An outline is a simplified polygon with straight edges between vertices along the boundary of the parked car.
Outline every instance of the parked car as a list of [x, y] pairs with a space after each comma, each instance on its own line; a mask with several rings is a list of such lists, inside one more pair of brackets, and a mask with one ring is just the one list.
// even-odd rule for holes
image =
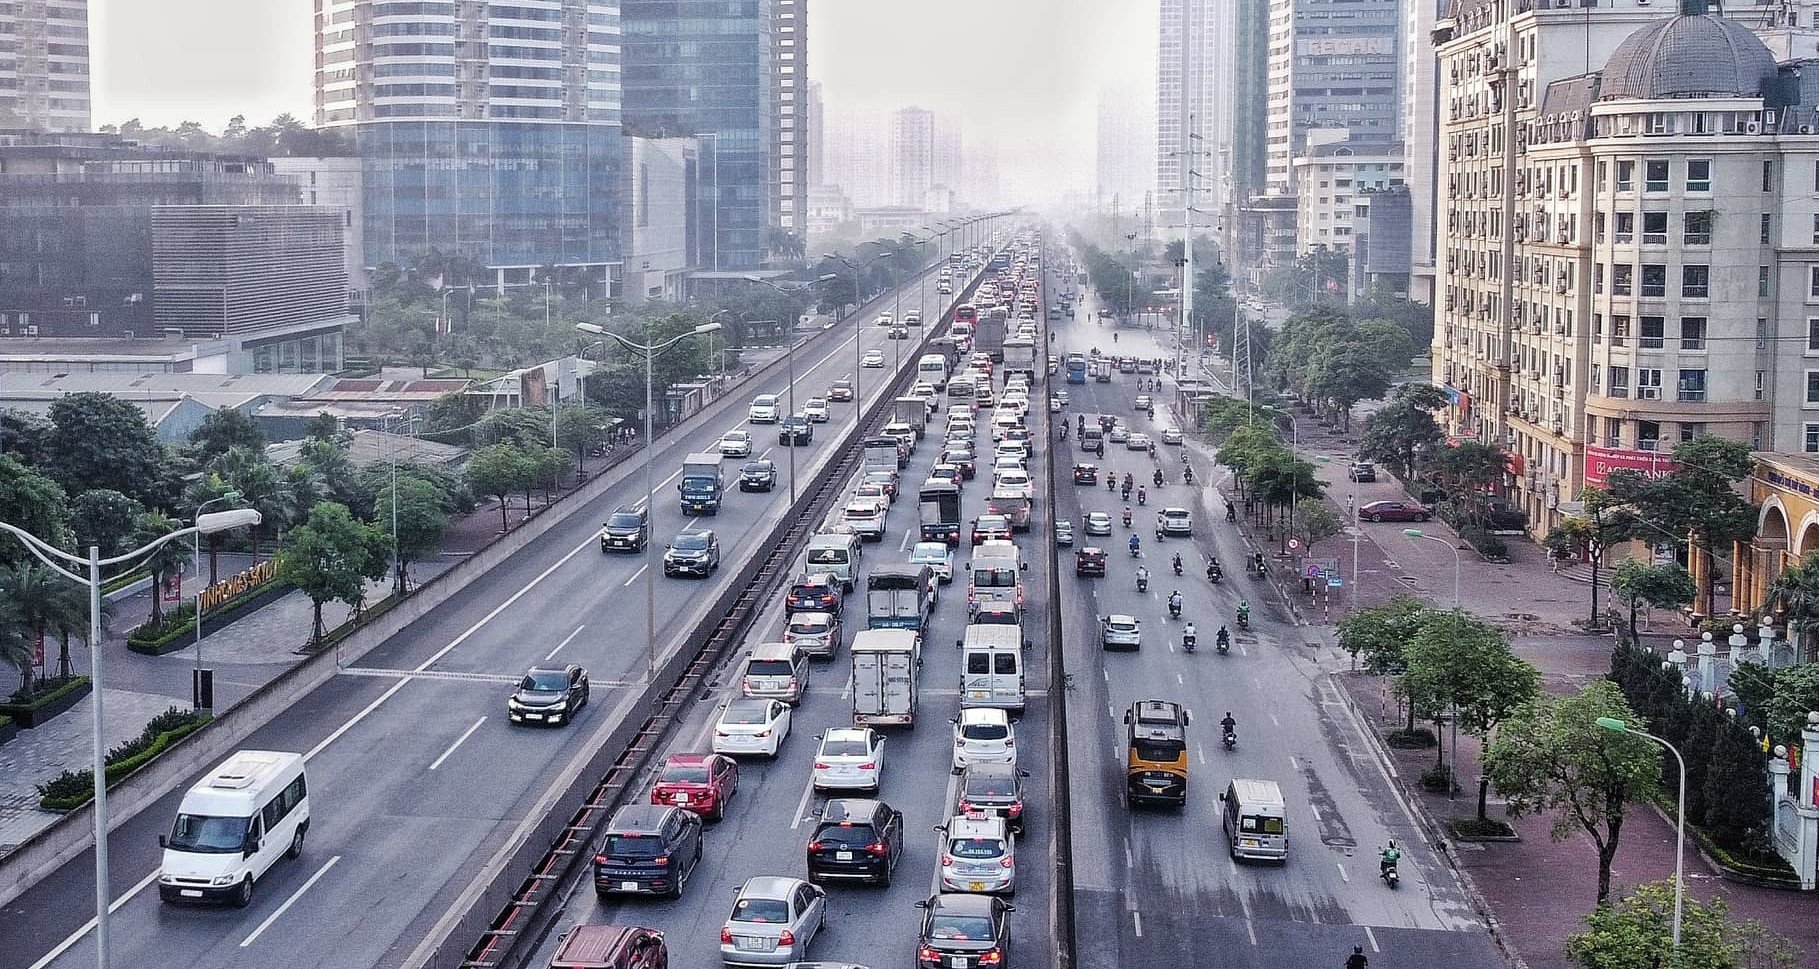
[[1416, 503], [1398, 500], [1381, 500], [1367, 503], [1359, 508], [1359, 515], [1363, 520], [1371, 522], [1425, 522], [1431, 519], [1433, 513], [1426, 506]]
[[1376, 471], [1373, 463], [1361, 461], [1354, 461], [1348, 465], [1348, 479], [1354, 482], [1376, 482]]
[[575, 663], [560, 667], [533, 667], [526, 672], [508, 699], [509, 722], [557, 725], [570, 722], [589, 700], [589, 686], [586, 670]]

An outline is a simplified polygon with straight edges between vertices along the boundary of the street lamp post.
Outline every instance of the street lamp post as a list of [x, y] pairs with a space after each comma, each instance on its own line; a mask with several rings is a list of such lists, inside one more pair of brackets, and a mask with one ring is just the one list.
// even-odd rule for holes
[[1678, 766], [1678, 784], [1676, 830], [1676, 859], [1674, 881], [1675, 890], [1672, 923], [1672, 938], [1674, 949], [1678, 950], [1681, 939], [1684, 887], [1683, 869], [1686, 795], [1686, 768], [1684, 758], [1675, 746], [1663, 738], [1628, 726], [1625, 720], [1609, 717], [1597, 717], [1596, 724], [1600, 727], [1614, 732], [1630, 734], [1649, 740], [1665, 748], [1674, 755]]
[[[1460, 596], [1462, 559], [1457, 545], [1435, 536], [1428, 535], [1420, 528], [1405, 528], [1403, 532], [1405, 536], [1439, 543], [1450, 550], [1455, 558], [1455, 575], [1452, 618], [1454, 637], [1457, 638], [1462, 620], [1462, 609]], [[1451, 747], [1448, 752], [1449, 760], [1448, 772], [1449, 800], [1457, 790], [1456, 767], [1457, 741], [1457, 709], [1451, 719]]]
[[863, 410], [864, 397], [860, 381], [863, 368], [862, 361], [862, 342], [860, 338], [863, 331], [863, 320], [860, 311], [864, 301], [860, 291], [860, 272], [886, 258], [889, 253], [881, 253], [872, 259], [860, 264], [856, 264], [845, 257], [834, 253], [827, 253], [822, 256], [823, 260], [836, 261], [851, 270], [854, 282], [855, 368], [853, 377], [855, 409]]
[[[94, 790], [95, 874], [97, 967], [108, 969], [110, 962], [109, 910], [112, 898], [109, 883], [107, 793], [105, 767], [106, 747], [103, 712], [101, 605], [102, 567], [136, 560], [166, 544], [192, 535], [211, 534], [260, 523], [260, 513], [253, 509], [238, 509], [198, 515], [194, 525], [173, 531], [133, 551], [102, 560], [98, 546], [90, 546], [86, 557], [71, 554], [10, 523], [0, 522], [0, 528], [18, 538], [32, 554], [53, 571], [88, 588], [90, 621], [89, 638], [93, 739], [91, 749]], [[58, 564], [53, 558], [87, 570], [85, 575]]]
[[[654, 357], [691, 336], [711, 334], [724, 328], [717, 322], [705, 323], [661, 343], [653, 345], [637, 343], [594, 323], [582, 322], [574, 325], [578, 331], [612, 340], [628, 351], [643, 355], [645, 362], [645, 394], [642, 472], [645, 494], [645, 514], [649, 517], [654, 499], [652, 468], [654, 452], [653, 423], [654, 399]], [[647, 681], [654, 681], [655, 661], [654, 570], [651, 562], [654, 543], [647, 533], [644, 550], [645, 621], [647, 644]]]
[[[197, 576], [194, 611], [195, 649], [192, 678], [193, 700], [195, 708], [199, 711], [205, 709], [201, 702], [200, 678], [202, 668], [203, 612], [202, 595], [206, 587], [201, 581], [201, 552], [200, 543], [201, 531], [197, 530], [192, 536], [192, 553], [197, 572]], [[218, 502], [236, 502], [241, 496], [238, 491], [228, 490], [221, 495], [203, 502], [195, 509], [198, 522], [207, 507]], [[393, 498], [395, 506], [395, 468], [394, 464], [394, 491]], [[153, 589], [153, 595], [161, 594], [161, 590]], [[396, 543], [394, 523], [394, 548]]]
[[[797, 341], [793, 325], [789, 330], [786, 346], [786, 364], [788, 371], [788, 384], [786, 389], [787, 405], [791, 418], [797, 414], [794, 405], [794, 388], [796, 381], [793, 359], [794, 351]], [[797, 497], [796, 448], [795, 440], [792, 431], [789, 449], [790, 481], [790, 502], [793, 507]], [[754, 275], [748, 275], [741, 277], [745, 282], [767, 286], [780, 294], [793, 299], [800, 294], [796, 290], [788, 289], [760, 276]], [[855, 382], [855, 397], [857, 397], [857, 386]]]

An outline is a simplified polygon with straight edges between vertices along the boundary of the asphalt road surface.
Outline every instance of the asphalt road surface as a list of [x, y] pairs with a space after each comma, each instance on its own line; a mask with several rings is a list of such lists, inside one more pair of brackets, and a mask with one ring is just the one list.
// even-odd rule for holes
[[[1069, 730], [1078, 966], [1143, 966], [1164, 952], [1173, 966], [1338, 967], [1357, 944], [1377, 967], [1501, 967], [1493, 945], [1453, 877], [1425, 845], [1331, 681], [1310, 661], [1301, 631], [1242, 568], [1244, 550], [1212, 484], [1226, 476], [1207, 449], [1189, 448], [1197, 483], [1187, 487], [1181, 473], [1183, 447], [1158, 444], [1157, 458], [1167, 477], [1163, 488], [1150, 487], [1156, 464], [1146, 453], [1108, 442], [1104, 459], [1080, 457], [1072, 436], [1053, 450], [1058, 463], [1088, 460], [1150, 488], [1146, 507], [1130, 502], [1151, 581], [1148, 593], [1138, 594], [1126, 527], [1095, 540], [1109, 552], [1106, 578], [1076, 578], [1064, 560], [1061, 579], [1066, 666], [1072, 682], [1065, 704]], [[1125, 808], [1123, 712], [1131, 702], [1148, 697], [1179, 701], [1191, 710], [1189, 803], [1184, 809]], [[1284, 865], [1234, 864], [1223, 839], [1219, 794], [1237, 777], [1275, 780], [1286, 800], [1291, 854]], [[1111, 327], [1084, 311], [1057, 326], [1056, 350], [1170, 356], [1155, 331], [1124, 329], [1114, 344]], [[1069, 386], [1069, 415], [1108, 413], [1152, 437], [1174, 420], [1159, 406], [1155, 420], [1133, 409], [1134, 375], [1117, 374], [1111, 382]], [[1072, 487], [1070, 473], [1060, 475], [1055, 511], [1078, 522], [1086, 511], [1107, 511], [1118, 525], [1125, 502], [1103, 487]], [[1134, 614], [1143, 624], [1140, 651], [1107, 653], [1100, 647], [1098, 619], [1107, 612]], [[1155, 539], [1156, 512], [1166, 506], [1186, 506], [1193, 514], [1193, 538]], [[1399, 890], [1378, 880], [1377, 851], [1392, 837], [1405, 849]], [[1231, 752], [1221, 745], [1219, 722], [1228, 710], [1238, 723], [1239, 743]], [[1182, 650], [1181, 630], [1187, 620], [1196, 624], [1200, 649], [1191, 655]], [[1226, 578], [1216, 587], [1204, 576], [1209, 554], [1222, 560]], [[1168, 618], [1166, 597], [1178, 588], [1186, 603], [1181, 621]], [[1224, 623], [1235, 635], [1229, 655], [1214, 650], [1215, 632]], [[1237, 631], [1235, 609], [1249, 599], [1252, 629]], [[1179, 551], [1186, 573], [1177, 579], [1169, 564]]]
[[[246, 909], [164, 905], [153, 888], [159, 863], [158, 835], [167, 832], [185, 785], [111, 834], [111, 883], [117, 902], [111, 924], [114, 965], [233, 969], [247, 966], [344, 967], [397, 965], [497, 848], [591, 731], [646, 669], [642, 555], [603, 555], [596, 540], [601, 523], [613, 508], [643, 503], [642, 475], [635, 473], [476, 583], [307, 697], [244, 742], [243, 747], [308, 752], [313, 820], [303, 857], [271, 868]], [[667, 541], [682, 530], [715, 530], [729, 565], [770, 529], [788, 505], [789, 448], [778, 446], [775, 425], [751, 426], [756, 454], [776, 459], [783, 479], [772, 493], [741, 493], [733, 485], [743, 460], [727, 459], [728, 493], [717, 517], [683, 518], [674, 487], [685, 454], [710, 449], [728, 428], [747, 427], [742, 403], [727, 413], [660, 439], [654, 456], [653, 563]], [[7, 906], [0, 920], [0, 968], [93, 965], [93, 859], [86, 852]], [[816, 342], [794, 359], [797, 407], [842, 375], [856, 375], [865, 399], [875, 399], [896, 363], [914, 367], [916, 354], [898, 350], [867, 312], [858, 327]], [[592, 701], [573, 725], [547, 730], [508, 724], [505, 697], [526, 667], [544, 662], [582, 664], [593, 682]], [[706, 580], [656, 578], [658, 647], [666, 650], [697, 622], [736, 568]], [[816, 426], [814, 444], [794, 449], [802, 479], [860, 408], [832, 403], [832, 422]], [[935, 296], [933, 283], [903, 293], [901, 310], [918, 306], [925, 291], [931, 323], [952, 298]], [[886, 369], [857, 369], [853, 329], [862, 348], [885, 348]], [[750, 394], [787, 392], [781, 367], [749, 388]]]

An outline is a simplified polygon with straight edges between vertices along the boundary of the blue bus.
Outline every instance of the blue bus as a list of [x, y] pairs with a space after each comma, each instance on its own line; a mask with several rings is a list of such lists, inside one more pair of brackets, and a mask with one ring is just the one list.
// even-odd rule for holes
[[1066, 383], [1071, 384], [1085, 384], [1087, 380], [1087, 361], [1081, 355], [1071, 355], [1066, 362]]

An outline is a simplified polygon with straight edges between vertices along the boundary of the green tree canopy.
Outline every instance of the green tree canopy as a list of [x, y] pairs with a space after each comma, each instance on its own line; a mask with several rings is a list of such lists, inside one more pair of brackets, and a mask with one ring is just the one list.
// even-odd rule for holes
[[1377, 674], [1403, 672], [1406, 668], [1405, 649], [1435, 613], [1413, 596], [1399, 593], [1380, 605], [1352, 610], [1340, 618], [1337, 626], [1338, 644], [1355, 658], [1362, 656], [1367, 671]]
[[290, 544], [278, 557], [278, 576], [301, 590], [312, 600], [312, 641], [320, 641], [323, 635], [322, 608], [329, 600], [340, 601], [357, 608], [364, 599], [366, 581], [384, 577], [390, 559], [390, 541], [385, 532], [354, 517], [344, 505], [326, 500], [311, 508], [307, 521], [292, 531]]
[[139, 502], [111, 489], [95, 489], [77, 494], [70, 507], [72, 524], [75, 534], [75, 552], [84, 556], [91, 545], [99, 547], [102, 558], [109, 558], [131, 549], [128, 542], [137, 530], [139, 516], [145, 512], [145, 507]]
[[1599, 906], [1586, 920], [1587, 930], [1567, 938], [1565, 953], [1578, 969], [1796, 969], [1803, 964], [1800, 951], [1787, 940], [1774, 935], [1758, 921], [1732, 919], [1722, 896], [1708, 903], [1688, 892], [1682, 901], [1680, 942], [1676, 948], [1672, 932], [1676, 893], [1671, 879], [1642, 884], [1611, 905]]
[[[1487, 745], [1492, 731], [1522, 705], [1532, 702], [1540, 695], [1538, 670], [1514, 655], [1502, 631], [1480, 620], [1455, 611], [1428, 618], [1407, 647], [1407, 673], [1403, 676], [1404, 692], [1416, 706], [1437, 712], [1454, 709], [1460, 725]], [[1478, 796], [1478, 821], [1485, 821], [1489, 782], [1481, 778]], [[1445, 746], [1437, 744], [1437, 764]]]
[[[1750, 474], [1753, 466], [1748, 444], [1703, 435], [1676, 445], [1673, 451], [1674, 471], [1653, 478], [1627, 468], [1612, 472], [1607, 482], [1614, 499], [1629, 506], [1651, 526], [1652, 536], [1674, 541], [1678, 547], [1686, 548], [1689, 535], [1692, 545], [1708, 555], [1754, 536], [1758, 510], [1738, 493], [1736, 485]], [[1712, 588], [1718, 569], [1707, 569], [1705, 587], [1699, 591], [1697, 610], [1710, 615]]]
[[1448, 403], [1443, 391], [1431, 384], [1409, 383], [1395, 389], [1388, 404], [1365, 420], [1359, 455], [1390, 467], [1406, 480], [1412, 480], [1423, 456], [1444, 442], [1444, 433], [1432, 414]]
[[[448, 516], [444, 506], [445, 496], [435, 485], [414, 476], [400, 475], [396, 483], [397, 505], [395, 528], [396, 591], [403, 593], [409, 589], [408, 569], [411, 564], [437, 553], [442, 538], [448, 528]], [[389, 484], [374, 495], [376, 527], [390, 531], [394, 528], [392, 490]]]
[[1491, 742], [1485, 760], [1485, 771], [1505, 799], [1511, 817], [1551, 813], [1554, 839], [1561, 840], [1582, 829], [1596, 846], [1598, 869], [1597, 903], [1602, 907], [1610, 897], [1611, 865], [1618, 849], [1626, 813], [1632, 801], [1646, 796], [1654, 789], [1660, 765], [1658, 749], [1648, 740], [1600, 728], [1598, 718], [1613, 718], [1646, 730], [1613, 682], [1596, 680], [1571, 696], [1543, 696], [1519, 709], [1504, 723]]
[[1655, 608], [1673, 608], [1691, 601], [1697, 593], [1690, 574], [1677, 563], [1653, 565], [1629, 558], [1613, 569], [1610, 583], [1612, 592], [1628, 609], [1629, 627], [1632, 640], [1636, 638], [1637, 618], [1640, 607], [1645, 605]]
[[468, 487], [476, 494], [495, 497], [500, 501], [501, 531], [510, 530], [507, 499], [512, 492], [535, 480], [536, 470], [534, 463], [522, 449], [512, 445], [499, 444], [482, 448], [471, 455], [465, 467], [464, 478]]
[[155, 508], [164, 505], [166, 496], [162, 493], [167, 455], [141, 410], [131, 402], [106, 393], [84, 392], [61, 396], [49, 405], [50, 430], [43, 443], [44, 470], [71, 494], [99, 488], [114, 490]]
[[210, 413], [190, 437], [190, 443], [195, 447], [197, 460], [204, 463], [236, 446], [257, 450], [264, 448], [267, 442], [264, 434], [252, 418], [234, 407], [221, 407]]

